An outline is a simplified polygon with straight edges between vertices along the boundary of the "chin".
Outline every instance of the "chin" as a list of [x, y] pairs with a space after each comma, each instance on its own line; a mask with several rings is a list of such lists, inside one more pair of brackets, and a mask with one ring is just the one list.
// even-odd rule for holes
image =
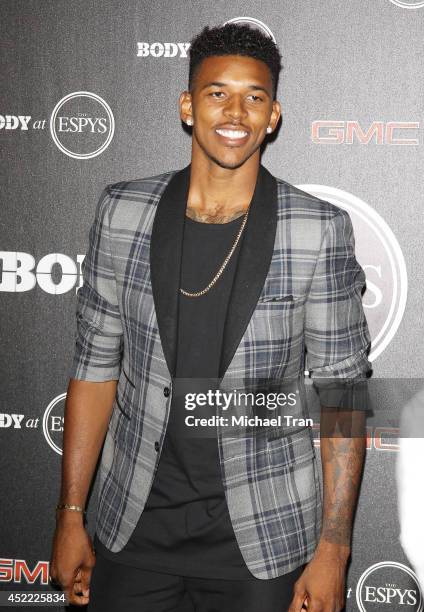
[[247, 160], [250, 156], [248, 157], [244, 157], [240, 159], [228, 159], [212, 156], [211, 155], [211, 159], [218, 165], [223, 168], [230, 169], [236, 169], [242, 166]]
[[236, 169], [242, 166], [245, 161], [245, 160], [238, 162], [232, 162], [234, 163], [222, 161], [217, 160], [218, 165], [223, 168], [230, 169]]

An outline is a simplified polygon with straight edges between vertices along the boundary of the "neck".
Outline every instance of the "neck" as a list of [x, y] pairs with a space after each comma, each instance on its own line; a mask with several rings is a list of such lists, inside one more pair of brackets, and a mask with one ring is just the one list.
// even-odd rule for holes
[[231, 169], [223, 168], [210, 160], [201, 159], [197, 156], [193, 157], [191, 162], [190, 183], [186, 215], [196, 220], [212, 223], [225, 223], [234, 219], [245, 213], [249, 205], [253, 195], [259, 169], [259, 155], [253, 155], [239, 168]]

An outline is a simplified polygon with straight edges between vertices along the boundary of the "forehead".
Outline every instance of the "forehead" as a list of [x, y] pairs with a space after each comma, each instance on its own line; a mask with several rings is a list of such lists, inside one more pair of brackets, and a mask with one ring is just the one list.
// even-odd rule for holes
[[261, 60], [249, 57], [238, 55], [225, 55], [223, 56], [210, 56], [204, 59], [198, 67], [195, 80], [197, 85], [202, 86], [211, 81], [226, 83], [230, 85], [244, 84], [249, 85], [254, 83], [270, 89], [272, 89], [272, 84], [271, 73], [267, 65]]

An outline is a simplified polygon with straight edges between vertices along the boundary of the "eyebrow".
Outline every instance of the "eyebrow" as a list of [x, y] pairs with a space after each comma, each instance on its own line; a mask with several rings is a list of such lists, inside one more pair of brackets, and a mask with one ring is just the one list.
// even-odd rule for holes
[[[267, 89], [259, 85], [255, 84], [251, 84], [247, 86], [248, 89], [253, 90], [258, 90], [262, 91], [269, 96], [270, 96], [270, 94], [267, 90]], [[209, 87], [214, 86], [223, 87], [227, 86], [227, 83], [214, 81], [215, 82], [210, 82], [204, 85], [201, 89], [202, 90]]]

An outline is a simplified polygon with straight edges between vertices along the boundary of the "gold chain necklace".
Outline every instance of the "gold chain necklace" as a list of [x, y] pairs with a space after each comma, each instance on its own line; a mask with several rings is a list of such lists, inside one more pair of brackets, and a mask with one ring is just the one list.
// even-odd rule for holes
[[250, 204], [249, 204], [239, 231], [233, 244], [229, 252], [223, 262], [217, 273], [206, 287], [200, 291], [196, 292], [189, 292], [181, 288], [180, 287], [180, 292], [184, 295], [188, 297], [198, 297], [208, 292], [211, 288], [217, 281], [222, 274], [236, 248], [242, 233], [246, 224], [250, 207]]

